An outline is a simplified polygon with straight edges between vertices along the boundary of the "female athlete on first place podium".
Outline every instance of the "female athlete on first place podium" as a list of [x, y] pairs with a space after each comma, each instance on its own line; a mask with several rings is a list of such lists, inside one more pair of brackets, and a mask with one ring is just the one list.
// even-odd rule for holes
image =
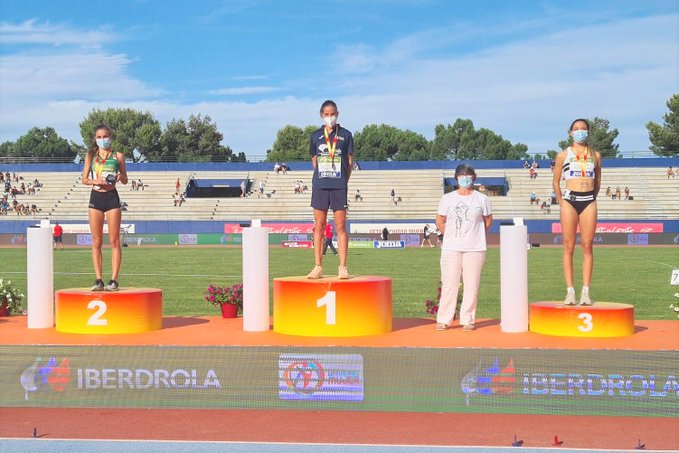
[[[121, 203], [115, 185], [118, 181], [126, 185], [128, 181], [126, 170], [124, 154], [111, 150], [112, 131], [107, 125], [98, 125], [95, 131], [93, 140], [86, 155], [82, 176], [82, 184], [92, 186], [89, 204], [89, 223], [92, 236], [92, 257], [96, 278], [92, 291], [101, 291], [105, 289], [109, 291], [119, 290], [118, 279], [122, 258], [122, 250], [120, 240], [121, 212]], [[105, 287], [102, 277], [102, 256], [103, 226], [105, 217], [108, 223], [109, 235], [109, 242], [112, 252], [112, 278]]]

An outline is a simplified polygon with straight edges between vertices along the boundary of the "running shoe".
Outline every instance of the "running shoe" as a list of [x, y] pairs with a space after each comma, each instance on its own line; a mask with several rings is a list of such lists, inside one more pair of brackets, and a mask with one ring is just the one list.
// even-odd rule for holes
[[339, 266], [338, 273], [338, 278], [341, 279], [349, 279], [349, 274], [347, 268], [344, 266]]
[[94, 284], [91, 289], [93, 291], [103, 291], [104, 289], [104, 283], [102, 279], [96, 279]]
[[564, 305], [576, 305], [577, 303], [576, 299], [575, 294], [574, 292], [567, 292], [567, 295], [564, 301]]
[[448, 325], [444, 323], [437, 323], [436, 326], [436, 330], [439, 331], [444, 331], [448, 329]]
[[318, 279], [323, 278], [323, 270], [322, 266], [315, 266], [313, 269], [307, 276], [308, 279]]
[[593, 304], [593, 302], [590, 297], [589, 294], [590, 293], [584, 293], [584, 291], [581, 295], [580, 300], [580, 305], [587, 306], [589, 306]]
[[105, 289], [108, 291], [118, 291], [119, 289], [119, 285], [117, 281], [112, 279], [111, 279]]
[[476, 327], [472, 324], [468, 324], [463, 326], [463, 331], [466, 332], [470, 332], [474, 330], [475, 328]]

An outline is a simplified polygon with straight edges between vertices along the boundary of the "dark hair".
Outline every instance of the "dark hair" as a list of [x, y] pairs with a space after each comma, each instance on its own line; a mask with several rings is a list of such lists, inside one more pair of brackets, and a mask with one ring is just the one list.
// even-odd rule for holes
[[570, 128], [569, 127], [569, 132], [573, 130], [574, 125], [578, 122], [583, 122], [587, 125], [587, 129], [589, 132], [590, 128], [590, 124], [588, 120], [583, 118], [578, 118], [572, 122]]
[[113, 134], [113, 130], [108, 126], [102, 123], [98, 125], [95, 129], [93, 133], [93, 138], [88, 150], [88, 154], [92, 160], [98, 149], [98, 145], [97, 145], [95, 136], [97, 131], [103, 129], [107, 131], [112, 138]]
[[325, 100], [321, 106], [320, 111], [321, 115], [322, 114], [325, 107], [332, 106], [337, 112], [337, 106], [335, 102], [331, 100]]
[[457, 166], [455, 170], [455, 178], [456, 178], [461, 175], [469, 175], [476, 176], [475, 169], [469, 164], [464, 163]]

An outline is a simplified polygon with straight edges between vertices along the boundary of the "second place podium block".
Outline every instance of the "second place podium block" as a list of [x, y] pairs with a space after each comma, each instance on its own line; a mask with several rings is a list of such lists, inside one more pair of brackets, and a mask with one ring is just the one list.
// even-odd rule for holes
[[303, 336], [332, 337], [343, 337], [377, 335], [392, 331], [392, 287], [390, 278], [377, 276], [360, 276], [345, 280], [341, 280], [337, 278], [309, 279], [302, 277], [275, 278], [273, 282], [274, 291], [273, 314], [273, 330], [278, 333]]

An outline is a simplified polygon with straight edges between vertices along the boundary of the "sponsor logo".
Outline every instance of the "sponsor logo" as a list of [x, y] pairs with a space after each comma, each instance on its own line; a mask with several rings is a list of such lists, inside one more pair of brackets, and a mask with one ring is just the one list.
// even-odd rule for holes
[[362, 401], [364, 396], [363, 357], [357, 354], [331, 355], [315, 355], [283, 354], [279, 357], [279, 399], [284, 400], [307, 400]]
[[399, 238], [404, 243], [406, 247], [415, 247], [420, 246], [420, 235], [412, 234], [401, 234]]
[[197, 245], [198, 241], [198, 237], [197, 234], [180, 234], [178, 240], [179, 244], [182, 245]]
[[353, 240], [349, 241], [349, 248], [374, 248], [374, 244], [372, 240]]
[[78, 234], [76, 237], [76, 241], [77, 245], [92, 245], [92, 235], [90, 234]]
[[515, 368], [511, 357], [506, 365], [501, 368], [499, 359], [494, 359], [490, 365], [480, 364], [464, 376], [460, 384], [461, 390], [466, 396], [466, 405], [470, 405], [471, 398], [474, 394], [479, 395], [502, 395], [514, 393], [515, 381]]
[[284, 247], [289, 248], [313, 248], [313, 242], [311, 241], [306, 240], [302, 241], [284, 241], [280, 244]]
[[153, 369], [97, 368], [77, 368], [77, 389], [106, 389], [110, 390], [163, 388], [168, 389], [196, 389], [221, 388], [221, 384], [214, 370], [210, 369], [204, 373], [200, 373], [195, 369], [176, 369], [172, 370], [162, 369]]
[[648, 245], [649, 243], [649, 238], [648, 234], [628, 234], [628, 245]]
[[42, 392], [60, 392], [65, 390], [68, 386], [70, 382], [70, 362], [69, 358], [64, 358], [59, 362], [56, 357], [52, 357], [44, 363], [39, 356], [33, 364], [24, 370], [20, 377], [20, 383], [25, 392], [25, 399], [29, 400], [29, 393]]
[[[663, 223], [597, 223], [595, 233], [663, 233]], [[552, 223], [552, 233], [562, 233], [561, 227], [561, 223]]]
[[[195, 369], [148, 369], [138, 368], [134, 369], [122, 368], [76, 368], [75, 373], [75, 388], [79, 390], [90, 390], [94, 389], [115, 390], [133, 389], [137, 390], [152, 389], [196, 389], [221, 388], [221, 384], [214, 369], [209, 369], [205, 372], [200, 372]], [[25, 399], [29, 400], [29, 393], [46, 392], [63, 392], [73, 385], [69, 358], [64, 358], [60, 361], [53, 357], [43, 363], [42, 359], [38, 357], [35, 362], [23, 371], [20, 377], [20, 383], [25, 391]]]
[[653, 375], [631, 374], [627, 375], [614, 373], [610, 374], [590, 373], [586, 374], [574, 373], [523, 373], [523, 393], [527, 395], [578, 395], [585, 396], [638, 397], [647, 396], [656, 398], [679, 397], [679, 383], [677, 376], [671, 375], [665, 377]]
[[405, 243], [402, 241], [374, 241], [374, 248], [405, 248]]
[[[310, 233], [313, 234], [313, 223], [262, 223], [261, 226], [269, 229], [269, 233], [274, 234], [306, 234]], [[228, 223], [224, 225], [224, 233], [229, 234], [241, 234], [243, 229], [238, 223]]]

